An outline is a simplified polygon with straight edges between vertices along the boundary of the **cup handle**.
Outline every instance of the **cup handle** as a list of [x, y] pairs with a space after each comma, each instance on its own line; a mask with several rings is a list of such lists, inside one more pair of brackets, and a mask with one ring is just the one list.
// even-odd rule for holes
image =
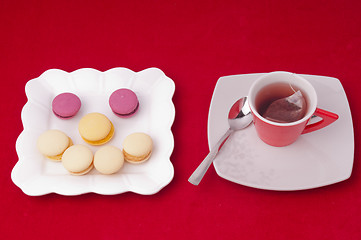
[[315, 115], [322, 118], [322, 120], [312, 124], [308, 124], [305, 128], [302, 133], [303, 134], [315, 131], [325, 127], [329, 125], [338, 119], [340, 117], [336, 114], [322, 109], [316, 108], [316, 110], [314, 114]]

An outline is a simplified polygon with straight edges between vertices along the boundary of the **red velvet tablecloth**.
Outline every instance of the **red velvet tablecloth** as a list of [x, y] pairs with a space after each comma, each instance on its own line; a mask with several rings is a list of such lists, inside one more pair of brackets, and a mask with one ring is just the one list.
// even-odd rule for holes
[[[2, 0], [0, 4], [0, 22], [1, 116], [0, 219], [0, 233], [2, 239], [283, 239], [361, 239], [361, 178], [359, 160], [360, 128], [361, 44], [361, 1], [173, 1], [20, 1]], [[176, 114], [172, 129], [175, 144], [171, 159], [175, 171], [173, 181], [155, 195], [141, 195], [129, 192], [122, 194], [107, 196], [91, 193], [72, 197], [53, 194], [35, 197], [26, 195], [11, 181], [11, 172], [18, 159], [15, 147], [16, 140], [23, 129], [21, 119], [21, 110], [27, 100], [24, 89], [26, 82], [37, 77], [48, 69], [57, 68], [70, 72], [85, 67], [103, 71], [116, 67], [125, 67], [137, 72], [153, 66], [159, 68], [175, 82], [176, 89], [173, 98]], [[211, 166], [199, 186], [194, 186], [187, 181], [191, 174], [208, 152], [207, 137], [207, 117], [212, 94], [217, 80], [223, 76], [239, 74], [269, 72], [283, 70], [297, 73], [337, 77], [343, 86], [348, 98], [354, 124], [355, 144], [354, 163], [351, 177], [339, 183], [310, 190], [280, 192], [246, 187], [220, 178]]]

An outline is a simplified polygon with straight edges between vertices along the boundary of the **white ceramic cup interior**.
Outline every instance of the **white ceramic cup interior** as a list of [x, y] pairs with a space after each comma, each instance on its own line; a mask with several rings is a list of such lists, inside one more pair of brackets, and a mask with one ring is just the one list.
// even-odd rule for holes
[[[316, 92], [312, 85], [308, 81], [302, 77], [296, 74], [288, 72], [280, 71], [265, 74], [256, 80], [252, 85], [249, 91], [248, 95], [250, 108], [255, 116], [263, 121], [268, 123], [272, 125], [281, 126], [289, 126], [296, 125], [310, 118], [314, 113], [316, 109], [317, 105], [317, 97]], [[303, 93], [307, 103], [307, 110], [305, 116], [301, 119], [297, 121], [289, 123], [279, 123], [271, 121], [261, 116], [256, 109], [255, 103], [256, 97], [259, 91], [265, 87], [269, 85], [275, 83], [290, 83], [294, 87], [301, 90]]]

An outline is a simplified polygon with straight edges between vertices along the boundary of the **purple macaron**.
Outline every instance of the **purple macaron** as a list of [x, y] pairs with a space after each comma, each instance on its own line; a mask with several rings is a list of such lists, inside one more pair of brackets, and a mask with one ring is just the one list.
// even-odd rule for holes
[[52, 106], [53, 112], [56, 116], [62, 119], [69, 119], [75, 116], [79, 110], [81, 106], [81, 102], [79, 98], [79, 97], [72, 93], [61, 93], [54, 98], [52, 102]]
[[115, 114], [120, 117], [126, 118], [131, 116], [135, 114], [137, 111], [139, 107], [139, 102], [137, 96], [132, 90], [124, 88], [117, 90], [113, 92], [109, 98], [109, 103], [110, 107]]

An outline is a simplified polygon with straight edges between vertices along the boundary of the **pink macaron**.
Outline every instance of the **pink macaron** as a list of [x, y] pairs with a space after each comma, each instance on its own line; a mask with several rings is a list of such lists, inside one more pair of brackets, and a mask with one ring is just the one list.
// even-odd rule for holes
[[81, 101], [78, 96], [72, 93], [62, 93], [58, 95], [53, 99], [52, 104], [53, 113], [59, 118], [62, 119], [69, 119], [75, 116], [79, 110], [81, 106]]
[[120, 117], [126, 118], [131, 116], [135, 114], [137, 111], [139, 107], [139, 102], [136, 94], [131, 90], [126, 88], [122, 88], [117, 90], [113, 92], [109, 98], [109, 103], [110, 107], [115, 114]]

